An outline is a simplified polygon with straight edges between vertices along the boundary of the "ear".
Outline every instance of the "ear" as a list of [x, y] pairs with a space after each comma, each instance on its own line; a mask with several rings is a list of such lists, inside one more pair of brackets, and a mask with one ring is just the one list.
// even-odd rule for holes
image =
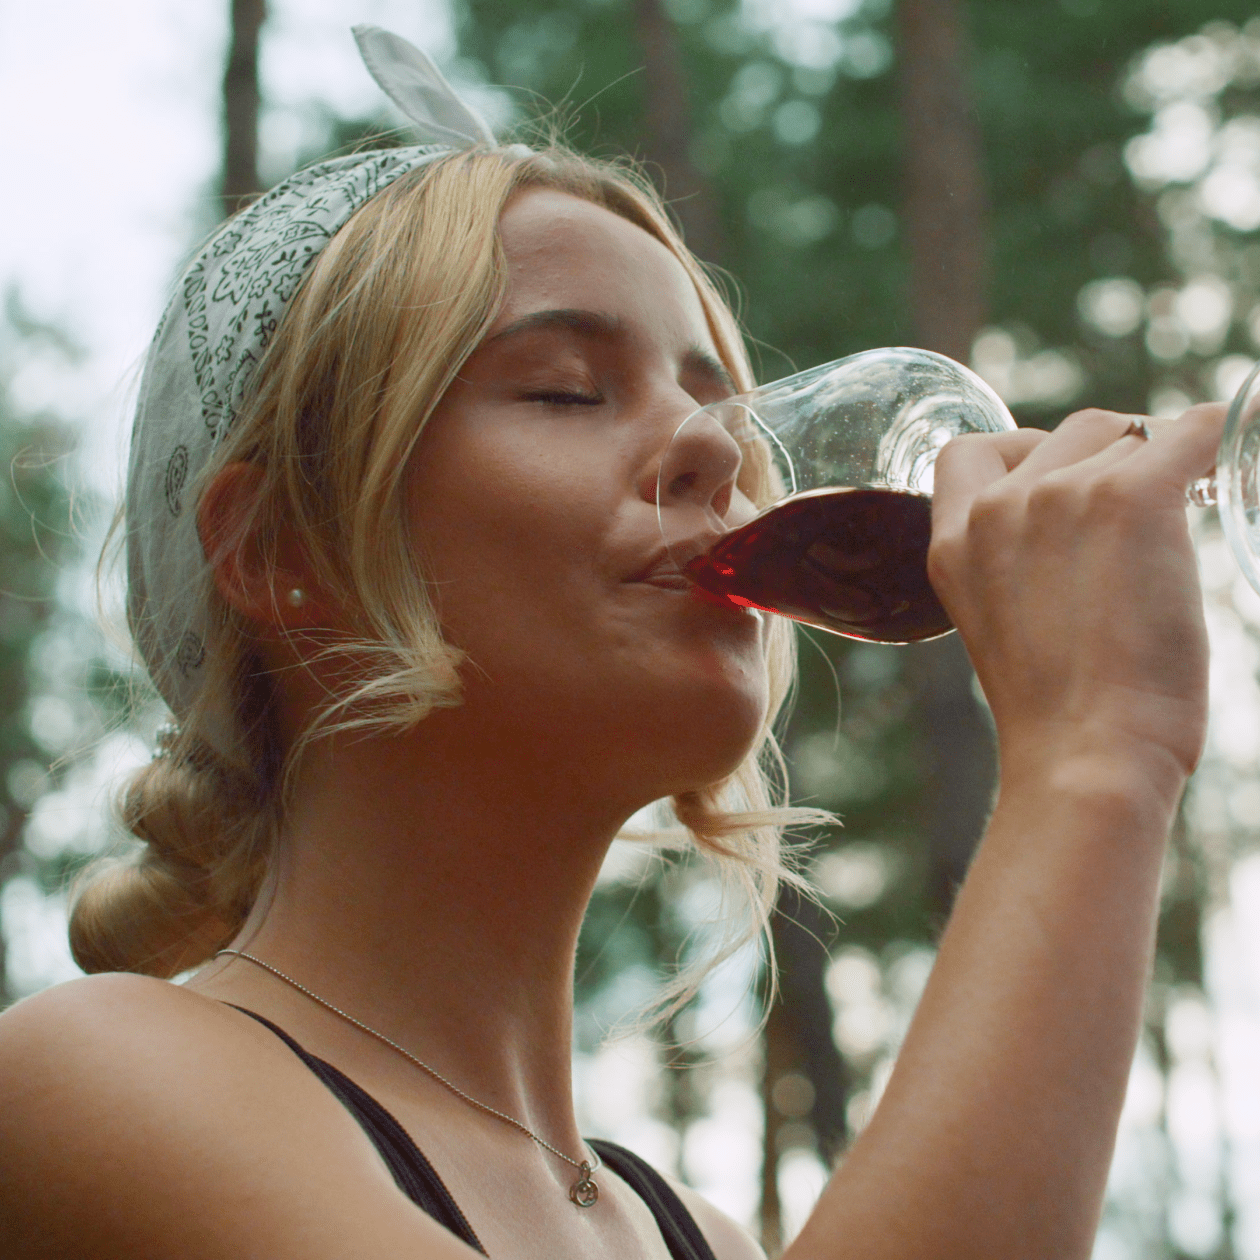
[[264, 481], [264, 470], [249, 462], [235, 462], [225, 465], [204, 489], [197, 506], [197, 528], [202, 547], [213, 572], [216, 589], [228, 604], [257, 624], [283, 632], [317, 625], [319, 610], [301, 550], [291, 538], [266, 539], [259, 521], [259, 503]]

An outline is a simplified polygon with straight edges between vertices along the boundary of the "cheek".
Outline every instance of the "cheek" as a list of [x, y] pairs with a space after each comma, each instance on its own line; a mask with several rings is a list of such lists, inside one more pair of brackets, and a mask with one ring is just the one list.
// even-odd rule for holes
[[436, 603], [451, 637], [463, 647], [472, 647], [474, 639], [496, 638], [509, 629], [524, 630], [536, 613], [553, 607], [559, 601], [575, 599], [595, 568], [600, 531], [607, 514], [601, 489], [581, 477], [581, 470], [541, 460], [526, 451], [509, 456], [502, 449], [476, 452], [463, 461], [436, 460], [419, 468], [410, 485], [411, 529], [428, 575], [434, 584]]
[[754, 624], [736, 624], [729, 613], [677, 596], [625, 587], [598, 570], [607, 515], [518, 480], [488, 494], [468, 483], [433, 485], [431, 500], [417, 503], [413, 517], [427, 545], [444, 635], [468, 655], [462, 711], [465, 720], [548, 746], [563, 731], [563, 745], [582, 747], [595, 765], [603, 755], [628, 780], [640, 777], [654, 784], [653, 796], [694, 789], [722, 779], [742, 761], [761, 727], [769, 700], [764, 646]]
[[469, 654], [471, 668], [465, 670], [465, 712], [510, 713], [537, 726], [582, 730], [591, 747], [609, 745], [628, 757], [634, 749], [672, 765], [687, 748], [678, 768], [690, 785], [714, 781], [738, 762], [761, 726], [768, 698], [764, 640], [753, 620], [676, 595], [627, 586], [621, 581], [656, 545], [654, 512], [624, 486], [615, 452], [556, 444], [543, 451], [523, 442], [477, 443], [472, 425], [438, 435], [419, 450], [409, 486], [411, 524], [448, 640]]

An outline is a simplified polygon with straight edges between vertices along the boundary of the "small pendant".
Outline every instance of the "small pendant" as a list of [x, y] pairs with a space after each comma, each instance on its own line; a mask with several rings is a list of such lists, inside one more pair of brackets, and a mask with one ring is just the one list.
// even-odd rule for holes
[[583, 1161], [579, 1167], [579, 1177], [570, 1188], [569, 1197], [574, 1204], [583, 1208], [589, 1208], [595, 1204], [599, 1196], [599, 1189], [591, 1174], [591, 1166], [589, 1161]]

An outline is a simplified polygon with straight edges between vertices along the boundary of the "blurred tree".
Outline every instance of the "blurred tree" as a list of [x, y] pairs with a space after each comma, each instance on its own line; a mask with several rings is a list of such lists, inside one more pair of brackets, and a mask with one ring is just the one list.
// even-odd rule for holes
[[846, 1105], [851, 1074], [832, 1037], [832, 1014], [825, 983], [829, 945], [835, 934], [830, 915], [820, 904], [787, 887], [780, 894], [773, 929], [779, 973], [779, 994], [768, 1013], [765, 1027], [762, 1093], [765, 1117], [760, 1208], [760, 1241], [769, 1255], [777, 1255], [785, 1241], [778, 1180], [780, 1156], [794, 1145], [807, 1144], [829, 1165], [841, 1154], [847, 1139]]
[[698, 171], [693, 157], [694, 141], [690, 92], [674, 26], [661, 0], [634, 0], [635, 27], [644, 59], [646, 159], [659, 169], [661, 186], [671, 200], [690, 245], [699, 257], [713, 263], [721, 263], [722, 231], [707, 179]]
[[231, 0], [230, 43], [223, 81], [223, 159], [221, 179], [221, 200], [224, 217], [229, 216], [261, 190], [257, 164], [260, 97], [258, 66], [260, 34], [266, 18], [266, 0]]
[[[966, 12], [961, 0], [901, 0], [896, 10], [904, 176], [903, 215], [910, 270], [910, 312], [916, 343], [965, 362], [984, 323], [988, 294], [988, 219], [979, 127], [974, 105]], [[924, 834], [930, 867], [927, 891], [931, 909], [943, 920], [964, 874], [990, 809], [995, 766], [990, 726], [975, 696], [972, 671], [961, 642], [955, 637], [906, 652], [907, 675], [914, 690], [924, 752]]]
[[[42, 797], [66, 782], [73, 755], [108, 733], [148, 716], [154, 700], [151, 690], [119, 661], [109, 661], [97, 634], [66, 589], [59, 599], [58, 580], [75, 576], [61, 571], [77, 558], [80, 527], [99, 506], [79, 494], [74, 501], [76, 520], [71, 521], [71, 494], [64, 473], [73, 444], [71, 426], [49, 413], [29, 414], [14, 400], [9, 383], [24, 371], [58, 370], [78, 359], [78, 350], [55, 328], [33, 319], [10, 291], [0, 323], [0, 549], [0, 885], [17, 875], [48, 895], [61, 894], [75, 870], [91, 855], [84, 850], [107, 841], [106, 829], [89, 828], [82, 836], [44, 836], [32, 809]], [[259, 35], [265, 16], [265, 0], [231, 0], [231, 38], [222, 85], [223, 159], [220, 187], [223, 214], [230, 214], [258, 190], [257, 157]], [[0, 936], [0, 1005], [18, 994], [4, 993], [4, 943]], [[91, 775], [86, 761], [68, 775]], [[61, 809], [68, 817], [75, 807], [67, 802]]]
[[903, 214], [910, 267], [909, 299], [913, 332], [918, 344], [966, 363], [984, 320], [988, 302], [988, 221], [979, 124], [974, 105], [966, 11], [961, 0], [901, 0], [896, 9], [899, 102], [902, 128]]
[[[965, 362], [983, 323], [987, 297], [986, 201], [978, 122], [974, 107], [965, 12], [958, 0], [902, 0], [896, 10], [899, 111], [901, 116], [902, 214], [908, 258], [911, 341]], [[971, 666], [960, 640], [951, 638], [905, 650], [904, 663], [919, 734], [921, 844], [927, 863], [927, 912], [944, 921], [990, 810], [995, 768], [990, 724], [976, 697]], [[830, 1165], [846, 1141], [849, 1074], [833, 1043], [825, 976], [826, 949], [822, 915], [787, 889], [774, 927], [782, 976], [780, 1000], [767, 1021], [764, 1096], [767, 1116], [761, 1207], [762, 1244], [773, 1254], [782, 1246], [778, 1186], [777, 1094], [783, 1081], [799, 1074], [810, 1083], [810, 1117], [819, 1155]]]
[[[9, 290], [0, 322], [0, 553], [0, 884], [32, 865], [19, 846], [30, 809], [58, 777], [57, 755], [66, 751], [77, 732], [77, 721], [68, 701], [57, 692], [39, 653], [57, 619], [70, 615], [59, 609], [57, 591], [61, 567], [77, 553], [65, 467], [73, 446], [71, 426], [48, 412], [31, 412], [14, 398], [13, 383], [23, 369], [63, 365], [78, 358], [78, 350], [60, 331], [29, 316], [15, 291]], [[5, 989], [4, 940], [0, 936], [0, 1008], [14, 996]], [[40, 871], [49, 887], [57, 884], [61, 871]]]

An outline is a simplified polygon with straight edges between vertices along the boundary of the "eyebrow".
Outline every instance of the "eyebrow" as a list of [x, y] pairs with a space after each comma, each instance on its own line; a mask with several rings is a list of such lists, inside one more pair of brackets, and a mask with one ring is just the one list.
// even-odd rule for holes
[[488, 339], [485, 344], [491, 344], [525, 332], [558, 329], [570, 331], [595, 339], [612, 340], [623, 332], [623, 323], [619, 317], [606, 313], [583, 309], [565, 308], [536, 311], [519, 318]]
[[728, 368], [712, 354], [700, 347], [694, 345], [684, 356], [684, 366], [688, 369], [708, 377], [729, 395], [734, 395], [742, 392]]
[[[624, 333], [624, 322], [617, 316], [608, 313], [578, 308], [559, 308], [532, 312], [521, 317], [488, 339], [484, 344], [489, 345], [520, 334], [533, 331], [564, 330], [595, 340], [613, 341]], [[709, 377], [715, 385], [732, 395], [740, 391], [730, 371], [710, 352], [699, 346], [691, 346], [683, 356], [684, 369]]]

